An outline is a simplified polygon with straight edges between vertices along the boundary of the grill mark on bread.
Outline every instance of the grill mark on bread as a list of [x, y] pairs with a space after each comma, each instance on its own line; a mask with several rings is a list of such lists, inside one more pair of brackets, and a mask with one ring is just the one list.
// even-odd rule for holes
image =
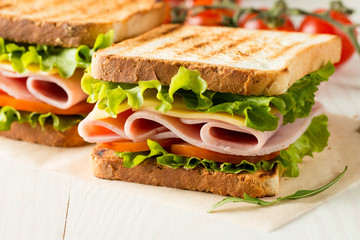
[[251, 47], [247, 52], [248, 55], [256, 53], [261, 50], [266, 48], [266, 47], [268, 43], [265, 43], [260, 46], [251, 46]]
[[[219, 54], [226, 52], [233, 52], [230, 54], [234, 56], [232, 59], [238, 61], [250, 56], [250, 54], [252, 54], [257, 52], [262, 49], [261, 48], [261, 47], [256, 48], [252, 48], [249, 50], [245, 52], [235, 48], [239, 47], [238, 46], [252, 40], [255, 34], [251, 34], [234, 41], [231, 39], [230, 40], [227, 36], [226, 39], [228, 41], [233, 41], [233, 42], [227, 44], [221, 47], [221, 49], [210, 52], [207, 57], [213, 57]], [[237, 55], [233, 54], [236, 52]]]
[[[194, 44], [193, 46], [189, 46], [188, 48], [181, 51], [177, 51], [175, 52], [181, 55], [183, 54], [187, 54], [198, 51], [203, 48], [203, 47], [211, 44], [212, 42], [208, 40], [206, 40], [206, 41]], [[200, 55], [199, 53], [199, 57], [204, 57], [204, 55]]]
[[[133, 49], [138, 48], [140, 48], [143, 44], [153, 40], [153, 39], [157, 39], [171, 34], [179, 30], [182, 26], [180, 25], [170, 25], [171, 27], [164, 28], [162, 32], [156, 34], [152, 34], [151, 32], [146, 33], [141, 36], [134, 39], [131, 39], [123, 41], [122, 43], [127, 43], [125, 42], [131, 41], [131, 44], [128, 44], [124, 46], [123, 47], [118, 53], [130, 51]], [[169, 47], [175, 45], [173, 44], [167, 43], [169, 44]], [[150, 52], [151, 53], [152, 53], [157, 50], [156, 49]], [[161, 46], [157, 47], [160, 48], [161, 48]]]
[[0, 3], [0, 9], [11, 7], [13, 5], [10, 3]]
[[280, 49], [274, 54], [269, 57], [269, 59], [274, 59], [278, 58], [283, 55], [288, 53], [287, 52], [291, 49], [294, 48], [302, 43], [300, 42], [296, 42], [290, 45], [286, 46], [285, 46]]
[[173, 43], [166, 43], [166, 44], [159, 47], [158, 47], [153, 51], [151, 52], [155, 52], [157, 50], [161, 50], [167, 48], [169, 48], [175, 45], [175, 42], [171, 42]]
[[192, 34], [194, 35], [190, 35], [180, 38], [180, 41], [186, 41], [190, 39], [195, 38], [199, 36], [198, 34]]
[[[88, 14], [87, 10], [88, 8], [92, 8], [97, 10], [95, 14], [97, 13], [97, 14], [104, 9], [98, 6], [94, 6], [98, 4], [98, 0], [88, 0], [86, 4], [86, 8], [77, 8], [77, 6], [73, 6], [71, 7], [65, 6], [65, 9], [60, 8], [54, 12], [49, 13], [51, 14], [46, 14], [46, 13], [45, 9], [44, 12], [45, 16], [43, 16], [43, 18], [48, 19], [60, 18], [65, 17], [69, 20], [78, 20], [86, 18], [87, 19], [91, 18], [94, 14]], [[102, 5], [107, 7], [105, 8], [109, 8], [110, 7], [106, 4]], [[63, 13], [66, 12], [66, 14]], [[78, 12], [80, 11], [81, 13]], [[73, 17], [76, 16], [78, 17]]]
[[[169, 25], [172, 27], [165, 28], [164, 31], [163, 31], [158, 34], [145, 34], [141, 37], [138, 38], [135, 44], [131, 44], [130, 48], [133, 49], [140, 46], [144, 43], [151, 41], [151, 40], [159, 38], [159, 39], [162, 38], [166, 37], [168, 35], [173, 34], [177, 31], [178, 31], [183, 27], [180, 25]], [[158, 48], [162, 49], [166, 48], [166, 46], [159, 46]], [[167, 43], [169, 46], [173, 46], [174, 44]]]
[[[136, 6], [139, 1], [129, 0], [113, 1], [109, 0], [103, 1], [99, 5], [99, 1], [93, 0], [78, 0], [70, 4], [69, 1], [57, 0], [49, 0], [45, 1], [37, 0], [27, 2], [23, 1], [19, 7], [17, 4], [10, 4], [4, 9], [18, 16], [23, 15], [28, 15], [27, 17], [31, 19], [54, 19], [59, 18], [63, 21], [76, 20], [84, 20], [91, 23], [92, 17], [95, 19], [103, 18], [103, 20], [111, 20], [117, 17], [113, 14], [108, 14], [112, 12], [118, 12], [119, 10], [118, 6], [132, 7], [130, 9], [136, 9]], [[153, 4], [148, 0], [149, 5], [148, 9], [140, 8], [143, 9], [135, 13], [145, 12], [148, 10], [153, 9], [157, 3], [153, 0]], [[57, 7], [51, 7], [51, 11], [48, 5]], [[91, 8], [91, 13], [87, 10]]]
[[[12, 6], [15, 8], [16, 8], [16, 14], [19, 15], [26, 15], [28, 14], [33, 16], [37, 14], [33, 12], [35, 11], [41, 14], [42, 12], [44, 15], [44, 12], [48, 12], [50, 11], [46, 11], [46, 8], [49, 3], [50, 2], [42, 2], [40, 1], [42, 4], [39, 8], [27, 7], [31, 4], [32, 5], [36, 3], [39, 3], [39, 1], [34, 1], [35, 2], [28, 1], [30, 2], [24, 3], [26, 4], [22, 3], [23, 7], [24, 5], [23, 9], [18, 9], [19, 7], [15, 5]], [[63, 0], [55, 0], [50, 3], [50, 4], [57, 5], [62, 5], [60, 4], [64, 2]], [[59, 9], [61, 9], [60, 7]]]
[[[190, 46], [186, 49], [180, 52], [176, 52], [179, 54], [186, 54], [198, 51], [198, 50], [203, 48], [206, 46], [212, 46], [210, 45], [218, 44], [219, 41], [224, 40], [229, 41], [228, 35], [231, 31], [232, 30], [228, 31], [225, 31], [218, 34], [214, 34], [212, 38], [208, 40], [198, 43], [197, 43], [192, 46]], [[206, 58], [210, 57], [213, 55], [210, 53], [203, 53], [201, 56], [199, 53], [198, 57], [203, 59]], [[197, 39], [201, 39], [201, 35], [197, 35], [192, 38], [190, 38], [191, 36], [192, 35], [184, 37], [182, 37], [188, 40], [189, 39], [193, 39], [194, 41]]]
[[146, 38], [145, 40], [147, 41], [152, 39], [157, 38], [163, 37], [172, 33], [174, 33], [182, 28], [182, 25], [170, 25], [173, 26], [169, 28], [162, 32], [158, 35], [155, 34], [152, 38]]
[[[226, 51], [230, 51], [235, 49], [241, 43], [243, 43], [250, 40], [251, 38], [250, 36], [246, 36], [242, 38], [234, 41], [221, 47], [221, 49], [216, 50], [209, 53], [208, 53], [206, 57], [212, 57], [225, 52]], [[248, 56], [248, 54], [244, 53], [239, 50], [238, 51], [244, 56]]]
[[239, 55], [234, 55], [232, 58], [233, 61], [240, 61], [244, 59], [245, 58], [250, 56], [251, 55], [245, 52], [243, 52], [239, 50], [237, 50], [237, 54]]
[[[207, 41], [193, 45], [193, 48], [192, 49], [188, 49], [189, 51], [198, 50], [195, 48], [201, 48], [205, 46], [210, 44], [210, 42], [208, 41]], [[186, 53], [186, 50], [185, 51]]]
[[179, 39], [179, 41], [167, 43], [164, 45], [158, 47], [152, 51], [151, 51], [152, 53], [158, 51], [156, 50], [160, 50], [173, 47], [174, 46], [177, 44], [186, 42], [187, 41], [191, 40], [198, 37], [200, 35], [196, 34], [192, 34], [192, 35], [185, 36]]
[[[128, 7], [132, 7], [136, 5], [137, 4], [133, 2], [129, 2], [117, 3], [114, 0], [114, 4], [110, 6], [111, 5], [105, 5], [102, 7], [97, 6], [98, 2], [97, 0], [94, 0], [90, 3], [93, 4], [92, 8], [93, 8], [98, 10], [90, 13], [86, 10], [88, 9], [83, 9], [83, 14], [85, 15], [77, 17], [79, 16], [78, 15], [74, 10], [75, 15], [73, 14], [72, 16], [78, 16], [76, 17], [71, 17], [71, 20], [80, 20], [92, 18], [103, 18], [101, 17], [109, 18], [114, 15], [113, 10], [115, 8], [119, 10], [125, 9]], [[138, 14], [138, 12], [136, 12], [132, 15]]]

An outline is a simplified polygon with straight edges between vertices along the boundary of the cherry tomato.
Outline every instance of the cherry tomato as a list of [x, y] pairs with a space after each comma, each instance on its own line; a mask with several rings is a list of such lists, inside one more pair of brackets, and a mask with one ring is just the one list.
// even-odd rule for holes
[[186, 19], [185, 24], [192, 25], [215, 26], [222, 26], [223, 18], [225, 16], [231, 17], [232, 15], [232, 11], [226, 10], [212, 9], [208, 9], [196, 15], [192, 16], [191, 12], [190, 10]]
[[[238, 26], [243, 28], [252, 29], [271, 30], [267, 25], [262, 19], [253, 19], [259, 14], [255, 13], [250, 13], [252, 14], [248, 14], [243, 18], [239, 20]], [[295, 29], [294, 25], [289, 17], [285, 16], [284, 17], [285, 21], [283, 25], [279, 27], [274, 29], [274, 30], [287, 31], [295, 31]]]
[[[341, 57], [340, 61], [336, 64], [337, 66], [347, 61], [354, 53], [355, 49], [349, 37], [345, 35], [342, 31], [329, 23], [314, 17], [309, 16], [305, 17], [300, 26], [299, 31], [309, 33], [325, 33], [332, 34], [336, 35], [340, 37], [342, 42], [342, 48]], [[345, 14], [335, 11], [331, 11], [330, 16], [335, 20], [341, 23], [346, 24], [350, 24], [352, 23]], [[317, 13], [321, 13], [325, 11], [324, 9], [319, 9], [314, 12]]]
[[202, 5], [211, 5], [213, 2], [213, 0], [185, 0], [185, 3], [187, 7], [197, 6]]
[[[214, 3], [218, 3], [223, 1], [219, 0], [185, 0], [185, 3], [187, 7], [197, 6], [202, 5], [210, 5]], [[240, 5], [242, 1], [243, 0], [237, 0], [234, 2], [238, 5]]]

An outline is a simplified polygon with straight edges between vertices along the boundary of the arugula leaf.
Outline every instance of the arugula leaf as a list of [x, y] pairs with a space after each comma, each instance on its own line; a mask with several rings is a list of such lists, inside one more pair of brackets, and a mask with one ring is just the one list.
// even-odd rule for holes
[[155, 108], [164, 113], [172, 109], [172, 105], [175, 95], [180, 96], [188, 109], [210, 113], [223, 112], [232, 115], [238, 115], [245, 118], [245, 126], [262, 131], [271, 131], [277, 129], [279, 119], [271, 109], [276, 108], [284, 117], [284, 124], [290, 122], [294, 122], [296, 118], [303, 118], [308, 116], [314, 103], [314, 98], [317, 87], [322, 81], [327, 81], [328, 77], [334, 72], [334, 67], [330, 62], [321, 69], [312, 73], [307, 75], [293, 84], [286, 93], [276, 96], [246, 96], [227, 93], [220, 93], [206, 90], [207, 85], [206, 81], [202, 79], [199, 72], [188, 70], [184, 67], [180, 67], [178, 72], [172, 79], [169, 87], [164, 86], [157, 80], [145, 81], [141, 81], [137, 84], [119, 83], [109, 82], [97, 80], [91, 77], [90, 68], [84, 75], [82, 81], [82, 90], [89, 95], [88, 101], [92, 103], [99, 101], [99, 108], [108, 112], [110, 116], [116, 117], [118, 113], [118, 107], [123, 101], [127, 99], [129, 105], [133, 108], [141, 107], [144, 101], [144, 92], [148, 90], [157, 92], [156, 97], [159, 101], [159, 105]]
[[0, 108], [0, 131], [5, 131], [10, 130], [12, 122], [18, 122], [21, 124], [27, 122], [34, 128], [38, 123], [44, 130], [45, 123], [52, 123], [55, 130], [60, 131], [65, 131], [75, 125], [79, 123], [84, 117], [80, 115], [56, 115], [52, 113], [41, 114], [36, 112], [29, 112], [19, 111], [9, 106], [4, 107]]
[[281, 202], [279, 201], [288, 200], [294, 200], [309, 197], [317, 194], [327, 189], [333, 185], [340, 179], [342, 178], [347, 170], [348, 167], [346, 166], [342, 173], [341, 173], [329, 183], [317, 189], [311, 190], [299, 190], [294, 193], [294, 194], [283, 197], [280, 197], [273, 201], [266, 201], [256, 198], [250, 196], [245, 193], [244, 194], [244, 198], [230, 197], [224, 199], [213, 205], [208, 211], [208, 213], [210, 213], [215, 209], [225, 204], [232, 202], [243, 202], [252, 204], [256, 204], [262, 206], [269, 206]]
[[126, 167], [131, 168], [136, 166], [146, 160], [156, 158], [157, 163], [166, 166], [173, 168], [183, 167], [187, 169], [193, 169], [196, 167], [204, 167], [207, 171], [212, 171], [237, 174], [245, 171], [251, 173], [258, 171], [262, 169], [266, 171], [271, 170], [277, 163], [280, 168], [286, 168], [282, 176], [293, 177], [297, 177], [299, 174], [299, 170], [297, 164], [301, 162], [302, 158], [307, 155], [312, 156], [312, 152], [320, 152], [326, 147], [329, 135], [327, 128], [327, 118], [325, 115], [321, 115], [314, 118], [307, 130], [303, 133], [301, 137], [287, 148], [281, 151], [279, 156], [271, 161], [262, 161], [255, 164], [244, 160], [239, 164], [221, 163], [210, 160], [193, 157], [185, 157], [170, 153], [169, 153], [156, 142], [151, 140], [147, 141], [150, 151], [146, 152], [116, 152], [117, 155], [123, 158], [123, 165]]
[[60, 76], [67, 78], [71, 77], [77, 68], [85, 68], [89, 66], [91, 62], [91, 57], [94, 51], [110, 46], [113, 42], [113, 31], [111, 30], [107, 33], [98, 35], [93, 48], [91, 50], [88, 46], [82, 45], [77, 48], [66, 48], [42, 45], [22, 45], [15, 43], [7, 42], [2, 38], [0, 38], [0, 60], [5, 61], [10, 61], [14, 70], [20, 73], [25, 72], [27, 67], [31, 64], [38, 64], [41, 71], [47, 72], [56, 67]]

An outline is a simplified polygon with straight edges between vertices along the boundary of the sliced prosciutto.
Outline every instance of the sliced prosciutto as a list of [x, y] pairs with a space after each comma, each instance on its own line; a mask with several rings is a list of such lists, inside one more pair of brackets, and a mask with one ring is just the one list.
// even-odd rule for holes
[[278, 130], [272, 131], [267, 131], [263, 132], [246, 127], [233, 125], [222, 121], [203, 119], [190, 119], [173, 117], [161, 114], [160, 112], [146, 111], [139, 110], [135, 112], [128, 110], [118, 115], [118, 118], [107, 118], [95, 120], [92, 118], [91, 114], [80, 123], [79, 128], [79, 133], [87, 142], [106, 142], [131, 140], [135, 142], [143, 142], [148, 139], [155, 140], [170, 138], [179, 138], [188, 143], [198, 147], [225, 154], [248, 156], [264, 155], [284, 149], [297, 140], [306, 130], [314, 117], [320, 115], [323, 111], [322, 106], [316, 102], [311, 113], [307, 118], [297, 119], [294, 123], [282, 125], [282, 119], [280, 119]]
[[57, 74], [51, 75], [30, 73], [22, 74], [5, 70], [0, 70], [0, 90], [17, 99], [39, 102], [43, 102], [61, 109], [67, 109], [86, 99], [87, 95], [82, 91], [80, 83], [83, 71], [76, 71], [72, 77], [68, 78], [63, 78]]

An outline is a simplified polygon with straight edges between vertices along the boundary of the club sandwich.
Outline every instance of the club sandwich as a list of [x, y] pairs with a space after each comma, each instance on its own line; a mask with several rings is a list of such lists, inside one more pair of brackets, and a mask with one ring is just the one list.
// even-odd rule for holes
[[327, 80], [335, 71], [333, 64], [340, 60], [341, 41], [337, 36], [323, 34], [319, 35], [289, 32], [240, 29], [220, 27], [186, 26], [169, 24], [158, 27], [140, 36], [98, 51], [93, 55], [91, 66], [86, 72], [82, 80], [82, 88], [88, 95], [88, 101], [96, 104], [93, 110], [79, 125], [79, 133], [86, 141], [97, 144], [90, 155], [91, 167], [94, 175], [99, 178], [215, 193], [215, 194], [242, 197], [245, 193], [253, 197], [274, 196], [279, 190], [280, 177], [296, 177], [300, 174], [298, 166], [304, 156], [313, 156], [313, 152], [321, 152], [328, 144], [327, 118], [322, 107], [314, 98], [319, 84]]

